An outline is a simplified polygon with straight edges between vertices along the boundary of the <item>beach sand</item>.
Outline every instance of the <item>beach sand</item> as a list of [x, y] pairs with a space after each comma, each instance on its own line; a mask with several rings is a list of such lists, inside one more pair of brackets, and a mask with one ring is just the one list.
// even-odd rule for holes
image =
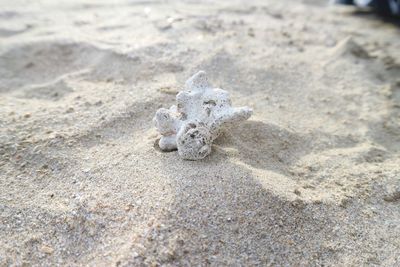
[[[95, 1], [1, 1], [0, 11], [0, 266], [366, 266], [400, 266], [400, 49], [399, 28], [364, 12], [356, 12], [350, 7], [327, 7], [326, 1]], [[234, 105], [253, 107], [254, 113], [250, 119], [217, 139], [211, 155], [200, 161], [184, 161], [175, 152], [161, 153], [154, 144], [159, 136], [152, 122], [156, 110], [173, 104], [186, 79], [199, 70], [206, 70], [212, 84], [229, 91]]]

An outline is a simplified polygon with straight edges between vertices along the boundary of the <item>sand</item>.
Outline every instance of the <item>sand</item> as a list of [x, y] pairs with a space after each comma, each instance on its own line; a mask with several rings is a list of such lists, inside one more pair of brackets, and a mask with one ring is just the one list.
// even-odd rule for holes
[[[0, 266], [400, 266], [400, 49], [399, 28], [365, 13], [356, 12], [351, 8], [328, 8], [323, 1], [90, 1], [3, 1], [0, 6]], [[250, 106], [255, 110], [252, 118], [216, 140], [211, 155], [202, 161], [183, 161], [176, 152], [163, 153], [153, 146], [159, 137], [151, 121], [157, 108], [170, 106], [185, 80], [199, 70], [206, 70], [213, 84], [230, 91], [234, 106]]]

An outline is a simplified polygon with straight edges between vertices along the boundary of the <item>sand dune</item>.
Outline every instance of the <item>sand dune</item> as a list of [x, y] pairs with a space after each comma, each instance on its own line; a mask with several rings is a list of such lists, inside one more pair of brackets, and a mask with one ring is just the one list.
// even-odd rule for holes
[[[324, 1], [122, 1], [100, 1], [43, 1], [39, 3], [19, 1], [3, 3], [0, 13], [0, 265], [5, 266], [256, 266], [396, 266], [400, 264], [400, 52], [399, 29], [372, 16], [352, 14], [352, 8], [327, 8]], [[151, 120], [158, 108], [170, 106], [187, 78], [200, 69], [207, 71], [213, 84], [230, 91], [234, 105], [254, 107], [254, 115], [250, 120], [218, 138], [209, 157], [200, 161], [183, 161], [175, 152], [163, 153], [154, 146], [158, 136]]]

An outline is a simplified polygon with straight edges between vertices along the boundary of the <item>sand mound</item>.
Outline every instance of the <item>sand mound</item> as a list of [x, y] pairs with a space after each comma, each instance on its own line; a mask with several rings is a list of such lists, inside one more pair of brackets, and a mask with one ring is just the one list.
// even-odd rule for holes
[[333, 48], [332, 49], [332, 55], [338, 57], [349, 56], [353, 56], [357, 58], [365, 59], [369, 59], [371, 57], [370, 56], [366, 50], [361, 46], [355, 42], [351, 36], [349, 36], [337, 43], [337, 45]]

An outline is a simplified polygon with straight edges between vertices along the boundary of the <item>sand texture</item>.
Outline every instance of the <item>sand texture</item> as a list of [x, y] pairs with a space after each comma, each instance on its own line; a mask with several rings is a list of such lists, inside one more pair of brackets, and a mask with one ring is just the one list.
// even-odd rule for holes
[[[42, 1], [2, 0], [0, 4], [0, 266], [400, 266], [400, 28], [363, 13], [353, 13], [351, 8], [327, 8], [324, 1], [248, 1]], [[151, 120], [158, 108], [171, 106], [186, 80], [199, 70], [206, 70], [212, 84], [229, 91], [234, 105], [254, 108], [253, 117], [214, 141], [212, 154], [201, 161], [183, 161], [176, 152], [163, 153], [154, 145], [159, 136]]]

